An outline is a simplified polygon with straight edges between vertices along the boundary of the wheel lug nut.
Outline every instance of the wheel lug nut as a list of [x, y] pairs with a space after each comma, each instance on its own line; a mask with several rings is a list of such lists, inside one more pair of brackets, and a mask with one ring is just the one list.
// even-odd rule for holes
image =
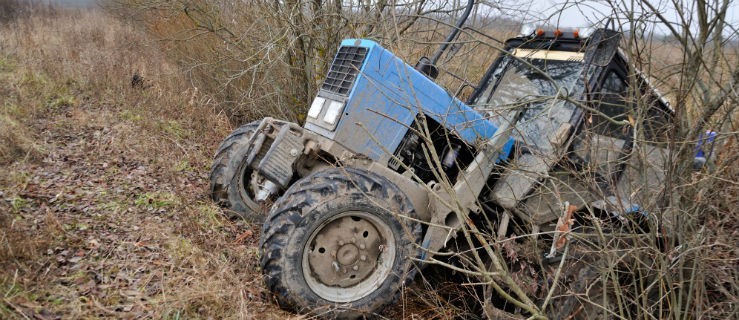
[[366, 248], [365, 244], [360, 244], [360, 249], [364, 250]]
[[361, 255], [360, 258], [361, 261], [366, 261], [367, 259], [366, 255]]
[[356, 238], [353, 237], [352, 239], [352, 243], [356, 243]]
[[340, 245], [338, 246], [343, 246], [345, 244], [343, 240], [339, 240], [338, 244]]
[[355, 271], [359, 270], [358, 269], [358, 266], [355, 265], [355, 267], [354, 265], [352, 269]]

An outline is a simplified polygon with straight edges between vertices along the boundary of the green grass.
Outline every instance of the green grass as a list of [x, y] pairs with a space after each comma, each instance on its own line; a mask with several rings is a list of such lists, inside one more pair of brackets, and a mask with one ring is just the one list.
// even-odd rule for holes
[[0, 73], [6, 73], [14, 71], [16, 67], [16, 63], [15, 62], [9, 55], [5, 55], [5, 56], [0, 57]]
[[48, 99], [45, 106], [46, 108], [56, 110], [62, 108], [69, 107], [73, 107], [77, 105], [77, 102], [75, 96], [65, 95], [60, 96], [55, 96]]
[[178, 199], [174, 194], [170, 193], [160, 193], [156, 192], [154, 193], [146, 193], [138, 195], [134, 201], [134, 204], [139, 207], [158, 209], [168, 207], [178, 203]]
[[177, 139], [183, 139], [186, 135], [186, 130], [184, 130], [182, 126], [178, 121], [174, 120], [168, 120], [164, 121], [160, 121], [158, 124], [159, 128], [165, 132], [171, 135]]
[[11, 205], [14, 211], [15, 212], [19, 212], [24, 209], [28, 207], [29, 207], [29, 200], [26, 199], [18, 196], [16, 196], [11, 199]]

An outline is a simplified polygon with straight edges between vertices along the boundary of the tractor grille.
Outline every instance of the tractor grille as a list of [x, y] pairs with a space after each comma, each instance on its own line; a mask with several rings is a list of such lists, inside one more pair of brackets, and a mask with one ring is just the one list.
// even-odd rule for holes
[[351, 88], [366, 56], [367, 52], [367, 48], [359, 47], [344, 46], [340, 47], [331, 66], [328, 74], [322, 86], [322, 89], [340, 95], [347, 95]]

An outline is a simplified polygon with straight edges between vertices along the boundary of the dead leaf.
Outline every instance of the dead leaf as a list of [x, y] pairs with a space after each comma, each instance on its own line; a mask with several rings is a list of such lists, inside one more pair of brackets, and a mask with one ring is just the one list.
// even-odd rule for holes
[[236, 238], [233, 242], [233, 244], [243, 244], [245, 240], [245, 239], [249, 238], [253, 236], [253, 231], [249, 229], [242, 233], [238, 236]]

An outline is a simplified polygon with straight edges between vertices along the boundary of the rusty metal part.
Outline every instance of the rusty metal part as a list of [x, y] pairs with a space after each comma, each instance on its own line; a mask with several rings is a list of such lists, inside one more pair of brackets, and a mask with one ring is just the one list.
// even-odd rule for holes
[[303, 253], [303, 269], [306, 281], [311, 289], [320, 296], [330, 301], [345, 302], [356, 300], [373, 292], [384, 280], [389, 274], [394, 261], [395, 253], [394, 237], [389, 227], [373, 214], [360, 211], [349, 211], [339, 215], [328, 221], [315, 230], [308, 241]]
[[570, 205], [566, 200], [563, 204], [563, 212], [557, 223], [555, 230], [554, 239], [549, 253], [545, 258], [552, 258], [556, 256], [557, 250], [561, 249], [567, 243], [571, 225], [573, 224], [573, 215], [577, 208], [576, 206]]

